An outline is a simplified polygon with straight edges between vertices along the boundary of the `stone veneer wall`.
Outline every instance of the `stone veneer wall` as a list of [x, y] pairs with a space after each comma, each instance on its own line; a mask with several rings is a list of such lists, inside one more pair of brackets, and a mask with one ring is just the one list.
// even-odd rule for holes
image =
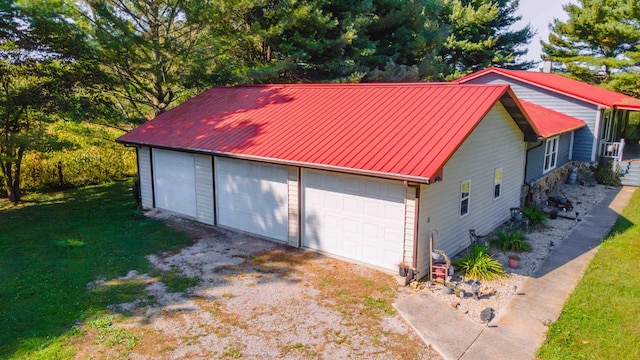
[[532, 182], [527, 185], [523, 185], [521, 189], [521, 205], [531, 202], [539, 203], [543, 194], [547, 194], [555, 189], [559, 185], [567, 182], [569, 174], [572, 169], [578, 169], [579, 174], [582, 167], [588, 169], [590, 164], [585, 162], [575, 161], [571, 161], [550, 172], [544, 176]]

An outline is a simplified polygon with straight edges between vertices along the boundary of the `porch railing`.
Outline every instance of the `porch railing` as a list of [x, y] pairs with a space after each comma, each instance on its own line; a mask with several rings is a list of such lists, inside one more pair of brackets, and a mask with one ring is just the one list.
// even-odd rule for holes
[[600, 147], [600, 156], [613, 159], [617, 161], [621, 161], [622, 159], [623, 151], [625, 142], [623, 138], [618, 142], [601, 142]]

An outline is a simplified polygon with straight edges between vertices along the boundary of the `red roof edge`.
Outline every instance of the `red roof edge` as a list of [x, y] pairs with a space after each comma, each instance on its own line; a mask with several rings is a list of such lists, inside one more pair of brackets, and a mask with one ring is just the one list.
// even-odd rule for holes
[[[586, 98], [583, 96], [574, 93], [568, 92], [552, 87], [517, 76], [510, 72], [504, 69], [495, 67], [490, 67], [468, 75], [455, 81], [459, 84], [462, 84], [468, 81], [475, 79], [484, 75], [491, 72], [500, 74], [513, 79], [541, 88], [554, 92], [563, 94], [563, 95], [589, 103], [596, 105], [605, 107], [609, 108], [612, 105]], [[585, 83], [585, 85], [591, 85], [586, 83]]]

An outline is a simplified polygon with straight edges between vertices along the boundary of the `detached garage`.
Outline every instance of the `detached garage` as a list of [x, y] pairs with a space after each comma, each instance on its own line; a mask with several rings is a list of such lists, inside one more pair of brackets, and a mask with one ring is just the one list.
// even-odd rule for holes
[[[137, 148], [143, 207], [162, 209], [181, 216], [344, 258], [395, 271], [400, 263], [407, 263], [422, 276], [427, 275], [428, 235], [433, 229], [442, 234], [435, 245], [450, 252], [460, 251], [459, 229], [494, 227], [509, 218], [509, 207], [519, 206], [519, 190], [524, 178], [525, 143], [539, 138], [537, 128], [507, 85], [412, 84], [335, 84], [246, 86], [213, 88], [120, 137], [117, 141]], [[472, 184], [472, 196], [464, 204], [468, 217], [460, 214], [460, 185], [463, 181]], [[500, 170], [502, 197], [494, 198], [496, 168]]]

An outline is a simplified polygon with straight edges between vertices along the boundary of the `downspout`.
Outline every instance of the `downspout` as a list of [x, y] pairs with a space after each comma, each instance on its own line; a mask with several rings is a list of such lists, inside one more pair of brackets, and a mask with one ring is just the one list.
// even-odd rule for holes
[[419, 224], [420, 195], [420, 190], [421, 186], [419, 183], [416, 187], [415, 208], [414, 231], [413, 247], [412, 262], [412, 267], [414, 270], [414, 277], [417, 273], [417, 268], [418, 264], [417, 259], [418, 254]]
[[[530, 151], [542, 146], [545, 141], [544, 139], [541, 139], [539, 144], [526, 150], [525, 155], [525, 174], [527, 173], [528, 161], [528, 156]], [[525, 175], [524, 184], [527, 185], [528, 185], [527, 180]]]
[[545, 139], [541, 139], [539, 144], [526, 150], [525, 155], [525, 168], [524, 170], [525, 174], [524, 185], [527, 186], [527, 192], [525, 200], [525, 204], [528, 203], [531, 196], [531, 190], [532, 186], [527, 182], [526, 173], [527, 175], [528, 160], [528, 156], [530, 151], [535, 149], [541, 146], [545, 143]]

